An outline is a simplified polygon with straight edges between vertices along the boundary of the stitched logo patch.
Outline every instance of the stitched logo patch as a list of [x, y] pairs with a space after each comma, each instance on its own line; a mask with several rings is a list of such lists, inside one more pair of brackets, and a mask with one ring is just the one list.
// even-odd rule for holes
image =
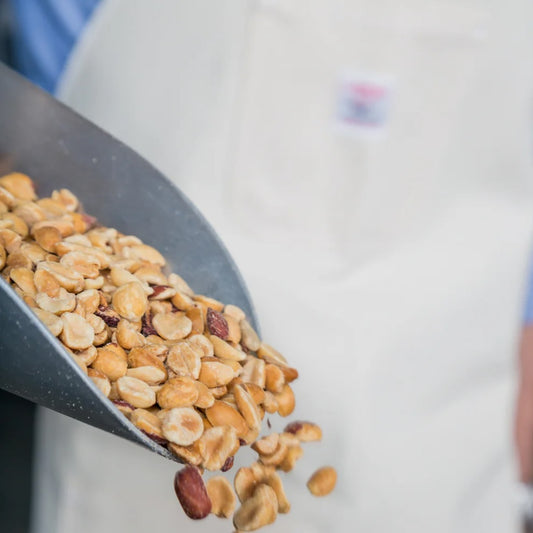
[[336, 115], [336, 121], [341, 130], [345, 132], [368, 138], [378, 138], [383, 136], [389, 121], [391, 102], [391, 80], [385, 76], [367, 75], [352, 75], [343, 75], [339, 86]]

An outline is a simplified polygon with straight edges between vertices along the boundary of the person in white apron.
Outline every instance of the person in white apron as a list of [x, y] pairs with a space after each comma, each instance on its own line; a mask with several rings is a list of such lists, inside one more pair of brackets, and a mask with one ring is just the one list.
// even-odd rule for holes
[[[410, 0], [402, 3], [383, 0], [216, 0], [176, 1], [108, 0], [102, 3], [70, 60], [58, 94], [67, 103], [140, 152], [166, 174], [199, 206], [229, 247], [250, 288], [264, 336], [300, 370], [294, 419], [312, 419], [324, 427], [323, 443], [307, 447], [304, 458], [284, 482], [293, 509], [270, 529], [280, 533], [366, 532], [498, 533], [518, 531], [519, 523], [513, 497], [516, 477], [511, 433], [515, 382], [515, 348], [532, 223], [531, 97], [533, 93], [533, 4], [524, 0], [488, 4], [479, 0]], [[33, 533], [143, 532], [154, 530], [226, 533], [231, 525], [215, 517], [193, 524], [183, 515], [171, 488], [175, 465], [112, 436], [47, 411], [41, 413], [39, 459]], [[337, 488], [329, 498], [313, 500], [304, 485], [309, 473], [322, 464], [333, 464], [340, 473]]]

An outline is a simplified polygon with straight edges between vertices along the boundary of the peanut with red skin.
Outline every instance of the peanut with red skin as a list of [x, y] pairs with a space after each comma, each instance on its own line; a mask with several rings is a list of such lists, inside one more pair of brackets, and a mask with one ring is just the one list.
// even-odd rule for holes
[[187, 466], [175, 474], [174, 484], [175, 492], [186, 515], [193, 520], [203, 519], [209, 515], [212, 507], [211, 502], [204, 483], [199, 471], [195, 466]]

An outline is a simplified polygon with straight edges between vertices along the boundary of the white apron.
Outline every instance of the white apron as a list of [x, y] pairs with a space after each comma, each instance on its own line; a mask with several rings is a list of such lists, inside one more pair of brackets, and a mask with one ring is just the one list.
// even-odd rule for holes
[[[142, 153], [180, 186], [212, 222], [238, 262], [258, 310], [264, 336], [301, 371], [296, 387], [298, 406], [291, 419], [313, 419], [323, 426], [325, 437], [320, 445], [309, 445], [295, 471], [284, 478], [293, 509], [270, 529], [279, 533], [314, 532], [499, 533], [517, 531], [513, 492], [515, 476], [510, 432], [515, 381], [515, 350], [532, 223], [531, 98], [533, 94], [533, 4], [526, 0], [487, 3], [480, 0], [272, 0], [268, 1], [224, 0], [106, 0], [73, 55], [59, 94], [67, 103]], [[38, 473], [35, 533], [77, 533], [169, 531], [229, 532], [232, 525], [215, 517], [194, 525], [184, 517], [171, 487], [175, 466], [124, 441], [46, 411], [40, 417], [42, 467]], [[338, 489], [327, 499], [313, 500], [304, 485], [309, 474], [322, 464], [333, 464], [339, 471]]]

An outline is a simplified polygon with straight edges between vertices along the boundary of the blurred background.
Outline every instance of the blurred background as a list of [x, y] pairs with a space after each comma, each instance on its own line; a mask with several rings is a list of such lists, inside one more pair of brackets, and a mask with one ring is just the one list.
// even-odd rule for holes
[[[218, 0], [179, 1], [175, 0], [0, 0], [0, 59], [126, 143], [158, 167], [194, 201], [221, 234], [246, 279], [259, 314], [263, 334], [300, 369], [298, 417], [316, 419], [325, 429], [324, 451], [311, 451], [301, 464], [310, 468], [314, 461], [336, 461], [340, 474], [336, 497], [316, 503], [306, 499], [298, 472], [288, 484], [295, 510], [270, 529], [277, 532], [380, 531], [455, 533], [520, 531], [524, 509], [533, 509], [533, 500], [526, 494], [522, 508], [516, 502], [519, 485], [533, 482], [533, 355], [532, 312], [524, 318], [533, 218], [533, 4], [525, 0], [486, 3], [481, 0]], [[158, 527], [193, 528], [175, 508], [168, 465], [127, 443], [67, 419], [0, 392], [0, 530], [12, 533], [87, 533], [99, 531], [146, 531], [156, 515]], [[211, 520], [193, 526], [195, 531], [227, 531], [227, 524]], [[125, 479], [118, 497], [116, 479]]]

